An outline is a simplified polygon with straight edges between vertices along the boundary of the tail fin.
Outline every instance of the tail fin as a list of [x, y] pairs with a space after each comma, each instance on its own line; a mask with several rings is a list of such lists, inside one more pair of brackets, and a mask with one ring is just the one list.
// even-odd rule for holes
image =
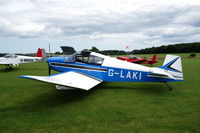
[[166, 70], [166, 72], [175, 78], [175, 80], [179, 81], [182, 80], [183, 80], [182, 65], [181, 58], [180, 56], [172, 55], [167, 55], [165, 59], [162, 67], [159, 68], [161, 68], [165, 70]]
[[46, 58], [46, 54], [45, 49], [41, 49], [42, 57], [43, 60], [46, 60], [47, 56]]
[[44, 60], [46, 60], [46, 54], [45, 49], [41, 48], [43, 49], [39, 48], [38, 49], [36, 56], [36, 57], [40, 57]]
[[172, 55], [167, 55], [165, 59], [162, 67], [173, 71], [180, 72], [182, 73], [182, 66], [181, 57], [180, 56]]
[[156, 61], [156, 59], [157, 55], [154, 54], [151, 59], [151, 60]]
[[150, 60], [149, 58], [147, 61], [147, 64], [151, 64], [151, 65], [156, 63], [157, 62], [155, 53]]
[[36, 57], [42, 57], [42, 51], [39, 47], [36, 55]]

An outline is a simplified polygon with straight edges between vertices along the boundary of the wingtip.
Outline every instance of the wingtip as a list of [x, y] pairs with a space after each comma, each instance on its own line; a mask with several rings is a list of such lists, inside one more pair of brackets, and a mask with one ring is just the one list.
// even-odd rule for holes
[[29, 79], [34, 79], [32, 77], [28, 76], [19, 76], [17, 77]]

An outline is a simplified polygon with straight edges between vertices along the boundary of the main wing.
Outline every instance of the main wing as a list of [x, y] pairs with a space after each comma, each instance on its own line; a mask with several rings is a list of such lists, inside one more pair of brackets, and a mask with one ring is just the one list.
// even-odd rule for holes
[[70, 72], [66, 72], [49, 76], [19, 76], [23, 78], [33, 79], [41, 81], [55, 84], [60, 85], [76, 88], [82, 89], [84, 90], [88, 90], [101, 83], [102, 81], [102, 80], [86, 75], [82, 73], [71, 71]]

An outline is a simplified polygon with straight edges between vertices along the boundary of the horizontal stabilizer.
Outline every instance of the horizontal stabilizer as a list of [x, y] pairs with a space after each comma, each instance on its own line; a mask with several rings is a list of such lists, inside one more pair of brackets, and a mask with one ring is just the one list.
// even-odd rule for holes
[[148, 77], [152, 77], [165, 78], [170, 78], [175, 79], [175, 77], [174, 77], [162, 69], [158, 68], [151, 68], [151, 71], [148, 75]]
[[152, 77], [163, 78], [170, 78], [175, 79], [172, 75], [168, 74], [163, 75], [165, 74], [163, 74], [151, 73], [150, 74], [149, 72], [148, 77]]
[[68, 72], [52, 75], [50, 76], [21, 76], [19, 77], [25, 78], [38, 80], [40, 81], [52, 83], [58, 85], [66, 86], [70, 87], [77, 88], [85, 90], [88, 90], [92, 88], [102, 82], [102, 80], [97, 79], [84, 74], [72, 71]]
[[177, 81], [183, 80], [182, 66], [181, 57], [176, 55], [167, 55], [164, 62], [162, 67], [151, 68], [151, 72], [147, 75], [150, 77], [151, 77], [168, 78], [173, 79]]

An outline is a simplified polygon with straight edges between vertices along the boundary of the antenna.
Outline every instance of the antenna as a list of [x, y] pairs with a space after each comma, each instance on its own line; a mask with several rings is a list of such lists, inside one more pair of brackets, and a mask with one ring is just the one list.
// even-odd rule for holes
[[50, 56], [50, 42], [49, 44], [49, 58]]

